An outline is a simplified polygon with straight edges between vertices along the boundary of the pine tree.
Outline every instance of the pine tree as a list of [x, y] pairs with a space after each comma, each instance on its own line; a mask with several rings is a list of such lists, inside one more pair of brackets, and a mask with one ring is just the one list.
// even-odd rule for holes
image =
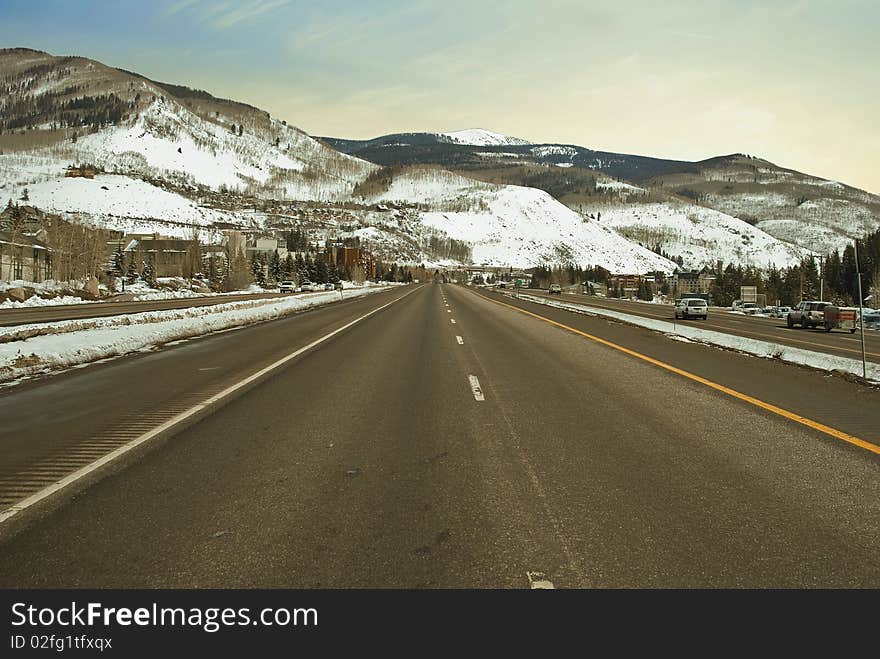
[[124, 254], [120, 245], [114, 253], [113, 256], [113, 264], [111, 272], [113, 277], [122, 277], [125, 273]]
[[256, 284], [261, 287], [266, 287], [266, 275], [262, 255], [258, 252], [254, 252], [251, 263], [251, 273]]
[[29, 197], [29, 190], [26, 186], [22, 191], [21, 200], [22, 201], [26, 202], [30, 200]]
[[339, 283], [340, 279], [338, 268], [336, 263], [331, 263], [328, 268], [328, 281], [334, 284]]
[[328, 283], [328, 268], [326, 263], [323, 258], [319, 256], [316, 260], [315, 271], [315, 282], [323, 284]]
[[294, 260], [292, 254], [288, 252], [283, 263], [282, 268], [282, 275], [285, 280], [288, 280], [292, 278], [294, 271]]
[[138, 274], [135, 256], [131, 254], [126, 274], [127, 283], [132, 284], [136, 283], [138, 279]]
[[151, 260], [147, 260], [144, 264], [143, 269], [141, 273], [141, 278], [152, 288], [156, 288], [157, 283], [156, 280], [155, 268]]
[[280, 282], [283, 278], [282, 267], [279, 253], [277, 249], [275, 249], [270, 258], [269, 269], [269, 274], [270, 282], [273, 283]]

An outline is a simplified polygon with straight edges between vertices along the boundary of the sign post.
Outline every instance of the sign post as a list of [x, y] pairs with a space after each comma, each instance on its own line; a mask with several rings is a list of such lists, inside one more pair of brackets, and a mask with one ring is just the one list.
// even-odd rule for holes
[[861, 347], [863, 367], [863, 378], [867, 379], [866, 374], [866, 355], [863, 312], [863, 297], [858, 252], [858, 237], [854, 241], [855, 260], [858, 298], [859, 318], [859, 322], [861, 329]]

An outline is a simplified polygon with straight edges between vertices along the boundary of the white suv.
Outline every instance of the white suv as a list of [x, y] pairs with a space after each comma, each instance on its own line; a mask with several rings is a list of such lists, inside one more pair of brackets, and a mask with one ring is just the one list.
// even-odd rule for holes
[[708, 307], [706, 301], [700, 298], [682, 298], [676, 305], [674, 309], [674, 316], [676, 319], [681, 318], [685, 319], [692, 318], [698, 318], [707, 319]]

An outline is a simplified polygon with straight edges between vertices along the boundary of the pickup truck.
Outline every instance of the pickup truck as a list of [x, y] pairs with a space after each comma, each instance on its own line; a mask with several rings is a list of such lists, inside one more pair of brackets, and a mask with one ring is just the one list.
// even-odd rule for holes
[[802, 301], [788, 312], [786, 319], [788, 328], [792, 328], [796, 325], [800, 325], [803, 328], [813, 328], [823, 326], [825, 321], [824, 314], [824, 310], [831, 303], [819, 301]]

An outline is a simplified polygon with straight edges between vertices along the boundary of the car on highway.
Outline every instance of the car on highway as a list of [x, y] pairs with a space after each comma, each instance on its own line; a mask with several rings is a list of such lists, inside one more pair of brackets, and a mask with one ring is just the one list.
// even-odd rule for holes
[[766, 306], [762, 309], [761, 313], [762, 313], [768, 316], [772, 317], [776, 312], [777, 307], [773, 306]]
[[497, 288], [506, 288], [506, 282], [502, 281], [498, 281], [496, 285]]
[[750, 315], [754, 315], [761, 312], [761, 308], [755, 303], [750, 302], [742, 303], [738, 310], [745, 314]]
[[296, 288], [295, 282], [291, 280], [284, 280], [279, 283], [279, 291], [283, 293], [286, 292], [294, 292]]
[[775, 310], [771, 315], [772, 317], [779, 318], [785, 318], [791, 310], [791, 308], [787, 306], [779, 306], [774, 308]]
[[308, 281], [304, 281], [301, 286], [301, 292], [314, 292], [318, 290], [318, 285], [312, 282]]
[[707, 319], [708, 311], [708, 306], [705, 300], [698, 298], [682, 298], [674, 308], [674, 316], [676, 319], [681, 318], [685, 319], [692, 318], [698, 318]]
[[787, 313], [786, 319], [788, 328], [792, 328], [796, 325], [800, 325], [801, 328], [812, 328], [824, 326], [824, 310], [831, 303], [820, 301], [802, 301]]
[[333, 283], [325, 283], [323, 287], [324, 291], [330, 291], [334, 290], [334, 286]]
[[561, 286], [558, 284], [550, 284], [550, 285], [548, 290], [549, 294], [554, 294], [561, 295], [562, 289], [561, 291]]

